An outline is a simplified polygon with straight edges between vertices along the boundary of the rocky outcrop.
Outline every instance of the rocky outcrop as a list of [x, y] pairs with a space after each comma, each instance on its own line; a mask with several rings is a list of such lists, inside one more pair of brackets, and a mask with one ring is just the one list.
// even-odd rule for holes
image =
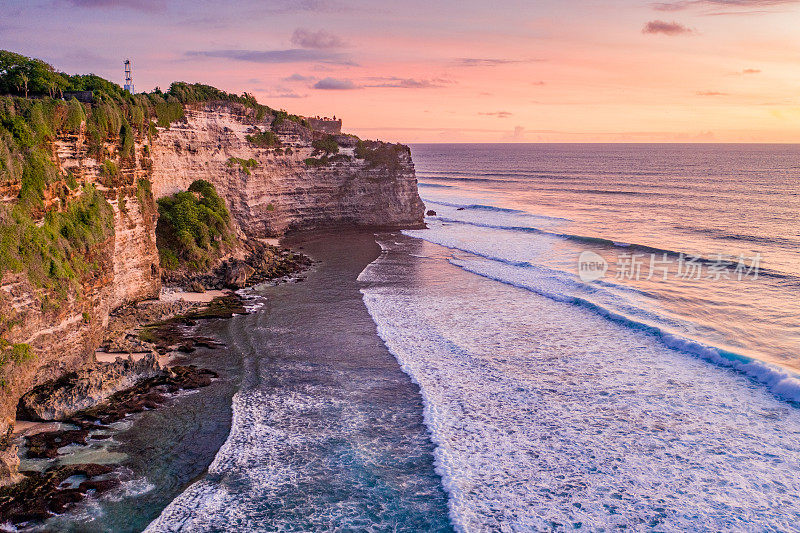
[[160, 375], [162, 371], [155, 357], [151, 353], [138, 360], [118, 358], [115, 362], [96, 365], [66, 374], [55, 380], [43, 383], [25, 394], [20, 400], [18, 407], [18, 417], [28, 420], [43, 421], [63, 420], [82, 410], [102, 402], [116, 392], [133, 387], [137, 382]]
[[[303, 161], [314, 155], [312, 131], [288, 120], [276, 128], [282, 145], [280, 150], [256, 147], [246, 139], [255, 129], [268, 130], [271, 117], [258, 122], [253, 111], [235, 104], [206, 104], [186, 110], [186, 119], [160, 132], [153, 145], [153, 191], [156, 198], [186, 189], [195, 180], [204, 179], [212, 183], [225, 199], [239, 227], [250, 237], [278, 236], [288, 232], [347, 226], [383, 228], [418, 227], [423, 224], [424, 205], [419, 197], [413, 162], [407, 152], [401, 154], [398, 168], [372, 167], [365, 161], [354, 157], [355, 145], [343, 146], [337, 160], [322, 166], [310, 166]], [[231, 164], [231, 158], [257, 161], [256, 167], [244, 169], [238, 164]]]

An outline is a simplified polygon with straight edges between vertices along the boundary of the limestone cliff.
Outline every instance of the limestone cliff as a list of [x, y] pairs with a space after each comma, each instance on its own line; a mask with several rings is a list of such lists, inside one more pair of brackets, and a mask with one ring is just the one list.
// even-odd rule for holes
[[[101, 164], [87, 152], [84, 130], [74, 135], [59, 134], [53, 144], [52, 159], [60, 174], [75, 176], [79, 185], [89, 185], [102, 196], [114, 215], [104, 239], [88, 250], [86, 260], [92, 264], [57, 303], [44, 288], [35, 286], [24, 273], [0, 272], [0, 308], [4, 342], [29, 345], [34, 357], [3, 363], [0, 379], [0, 482], [15, 473], [14, 450], [8, 439], [20, 397], [35, 386], [92, 362], [112, 310], [130, 302], [159, 297], [160, 287], [159, 257], [155, 242], [156, 198], [185, 189], [199, 178], [212, 182], [228, 204], [238, 230], [249, 237], [279, 236], [289, 232], [341, 227], [387, 228], [416, 227], [423, 225], [423, 205], [419, 197], [412, 159], [406, 147], [391, 146], [392, 164], [356, 157], [359, 145], [354, 137], [338, 136], [339, 154], [316, 164], [319, 151], [311, 145], [323, 135], [288, 119], [278, 125], [272, 113], [259, 120], [254, 110], [232, 102], [186, 105], [185, 118], [157, 130], [157, 135], [137, 135], [132, 156], [120, 158], [114, 143], [104, 147], [109, 158], [121, 162], [111, 181]], [[248, 139], [248, 135], [273, 130], [280, 143], [269, 148], [259, 147]], [[64, 190], [60, 200], [48, 190], [44, 207], [65, 206], [81, 192]], [[12, 206], [19, 192], [13, 184], [3, 188], [0, 203]]]
[[[155, 208], [152, 196], [147, 187], [137, 186], [137, 180], [148, 175], [150, 163], [142, 157], [143, 143], [136, 143], [136, 157], [120, 169], [113, 188], [102, 186], [98, 162], [86, 156], [83, 135], [60, 137], [54, 144], [53, 159], [60, 171], [76, 176], [79, 186], [92, 185], [99, 191], [113, 212], [113, 223], [105, 239], [90, 250], [87, 258], [94, 264], [61, 299], [55, 299], [49, 291], [33, 285], [24, 273], [4, 272], [0, 284], [0, 313], [5, 321], [4, 337], [7, 342], [27, 344], [34, 356], [28, 360], [6, 363], [2, 369], [2, 388], [0, 392], [0, 454], [4, 453], [3, 441], [14, 420], [18, 401], [22, 394], [43, 382], [77, 369], [92, 361], [108, 321], [109, 312], [129, 302], [158, 297], [160, 290], [160, 279], [154, 233]], [[5, 449], [5, 457], [0, 457], [0, 478], [13, 473], [13, 450]], [[58, 198], [50, 198], [48, 202], [56, 202]]]
[[[246, 139], [258, 128], [263, 130], [271, 128], [272, 115], [258, 122], [253, 111], [235, 103], [196, 105], [185, 110], [186, 119], [160, 132], [153, 144], [153, 191], [156, 198], [185, 189], [196, 179], [209, 180], [226, 200], [236, 221], [247, 235], [255, 237], [278, 236], [287, 232], [336, 227], [355, 227], [391, 228], [420, 226], [423, 222], [423, 204], [419, 197], [413, 163], [408, 151], [402, 151], [394, 168], [371, 164], [354, 156], [356, 142], [344, 135], [340, 139], [341, 148], [336, 160], [321, 166], [310, 166], [304, 162], [314, 154], [314, 132], [288, 120], [273, 128], [281, 142], [280, 150], [256, 147]], [[238, 164], [230, 164], [231, 158], [257, 161], [255, 167], [244, 169]]]

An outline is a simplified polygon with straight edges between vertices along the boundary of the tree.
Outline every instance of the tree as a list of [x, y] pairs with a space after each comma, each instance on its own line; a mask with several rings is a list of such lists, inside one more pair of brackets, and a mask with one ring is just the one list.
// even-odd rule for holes
[[32, 59], [16, 53], [0, 50], [0, 92], [23, 94], [27, 99], [28, 93], [41, 94], [49, 94], [52, 98], [57, 92], [62, 93], [64, 89], [69, 87], [69, 81], [65, 75], [57, 72], [50, 64], [38, 59]]
[[20, 90], [24, 90], [24, 95], [26, 99], [28, 96], [28, 87], [29, 77], [24, 71], [20, 71], [15, 74], [15, 82], [17, 86]]

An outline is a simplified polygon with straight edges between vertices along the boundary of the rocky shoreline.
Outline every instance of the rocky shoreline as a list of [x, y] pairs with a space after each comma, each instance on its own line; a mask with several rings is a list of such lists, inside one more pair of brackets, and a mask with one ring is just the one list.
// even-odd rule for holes
[[62, 465], [57, 461], [63, 454], [63, 448], [70, 445], [85, 446], [111, 437], [115, 433], [110, 425], [136, 413], [159, 408], [178, 392], [202, 388], [212, 383], [217, 373], [193, 365], [169, 366], [170, 355], [191, 353], [199, 347], [217, 349], [225, 347], [218, 340], [193, 334], [193, 327], [201, 320], [226, 318], [247, 313], [243, 298], [230, 289], [247, 287], [272, 280], [287, 281], [307, 267], [312, 262], [305, 256], [260, 243], [249, 246], [245, 259], [227, 259], [209, 274], [172, 276], [165, 280], [172, 290], [227, 291], [204, 301], [147, 301], [123, 307], [112, 313], [100, 353], [115, 357], [114, 361], [98, 362], [39, 385], [23, 396], [18, 407], [18, 419], [42, 422], [57, 422], [62, 425], [57, 430], [34, 432], [16, 438], [10, 433], [2, 438], [5, 448], [15, 451], [19, 442], [24, 459], [50, 459], [43, 471], [21, 471], [16, 483], [0, 488], [0, 525], [34, 523], [64, 512], [89, 494], [100, 494], [117, 488], [127, 476], [125, 469], [114, 465], [88, 464]]

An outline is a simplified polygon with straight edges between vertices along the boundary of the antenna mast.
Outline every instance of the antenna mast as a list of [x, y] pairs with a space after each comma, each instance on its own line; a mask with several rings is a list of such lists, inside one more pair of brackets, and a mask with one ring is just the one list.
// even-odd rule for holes
[[131, 62], [128, 58], [124, 61], [125, 77], [125, 81], [124, 90], [130, 93], [130, 94], [134, 94], [134, 86], [132, 78], [132, 71]]

